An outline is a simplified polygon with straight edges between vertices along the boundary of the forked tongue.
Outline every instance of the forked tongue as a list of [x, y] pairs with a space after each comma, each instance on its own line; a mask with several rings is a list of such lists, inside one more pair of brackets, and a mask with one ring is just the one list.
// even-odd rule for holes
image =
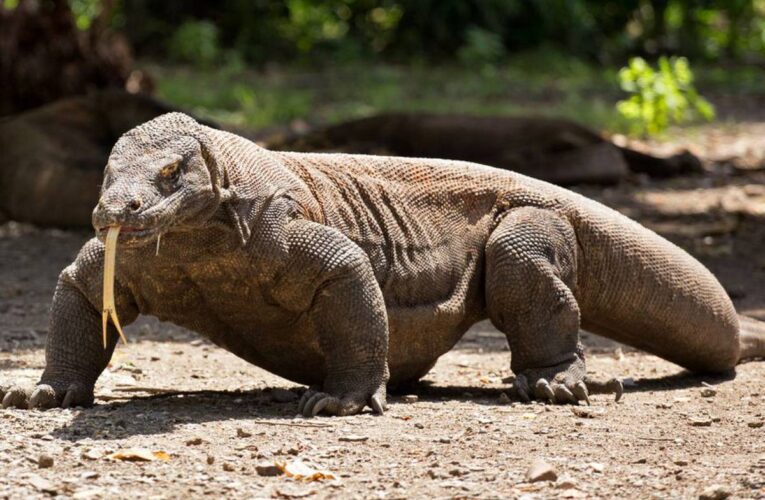
[[107, 234], [105, 244], [103, 292], [102, 329], [104, 350], [107, 346], [107, 327], [109, 316], [117, 329], [122, 340], [126, 345], [127, 341], [123, 332], [117, 316], [114, 298], [114, 284], [117, 240], [120, 230], [120, 226], [109, 226]]

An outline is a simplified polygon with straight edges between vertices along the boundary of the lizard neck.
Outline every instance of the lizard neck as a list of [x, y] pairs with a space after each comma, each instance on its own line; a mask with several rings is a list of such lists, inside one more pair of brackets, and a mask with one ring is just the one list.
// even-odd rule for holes
[[216, 132], [219, 138], [216, 145], [217, 162], [221, 173], [220, 194], [221, 205], [229, 216], [244, 246], [248, 244], [254, 234], [270, 234], [280, 228], [271, 226], [286, 223], [289, 219], [300, 217], [317, 221], [321, 213], [318, 202], [307, 185], [271, 152], [243, 138], [223, 132]]

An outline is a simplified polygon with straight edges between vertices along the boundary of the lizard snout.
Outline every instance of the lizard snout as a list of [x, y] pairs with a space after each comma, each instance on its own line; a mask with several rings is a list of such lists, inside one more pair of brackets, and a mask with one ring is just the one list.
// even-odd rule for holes
[[116, 185], [109, 188], [103, 192], [92, 214], [92, 222], [94, 227], [98, 230], [111, 226], [117, 225], [122, 226], [134, 226], [141, 227], [146, 225], [143, 220], [142, 214], [149, 205], [144, 197], [136, 189], [125, 189], [125, 186]]

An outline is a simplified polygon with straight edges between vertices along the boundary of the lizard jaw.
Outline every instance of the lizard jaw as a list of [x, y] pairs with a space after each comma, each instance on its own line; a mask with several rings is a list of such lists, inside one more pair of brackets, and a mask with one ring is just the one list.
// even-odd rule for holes
[[[154, 240], [161, 231], [157, 228], [142, 228], [131, 226], [120, 226], [120, 232], [118, 238], [120, 245], [128, 247], [142, 246], [147, 243]], [[106, 236], [110, 226], [106, 226], [98, 229], [97, 234], [100, 240], [105, 241]]]

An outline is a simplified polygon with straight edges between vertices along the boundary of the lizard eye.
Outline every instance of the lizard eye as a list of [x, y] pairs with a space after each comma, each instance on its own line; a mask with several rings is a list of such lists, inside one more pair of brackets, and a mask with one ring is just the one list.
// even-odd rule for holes
[[180, 161], [176, 161], [165, 166], [160, 170], [159, 175], [164, 179], [176, 179], [180, 171]]

